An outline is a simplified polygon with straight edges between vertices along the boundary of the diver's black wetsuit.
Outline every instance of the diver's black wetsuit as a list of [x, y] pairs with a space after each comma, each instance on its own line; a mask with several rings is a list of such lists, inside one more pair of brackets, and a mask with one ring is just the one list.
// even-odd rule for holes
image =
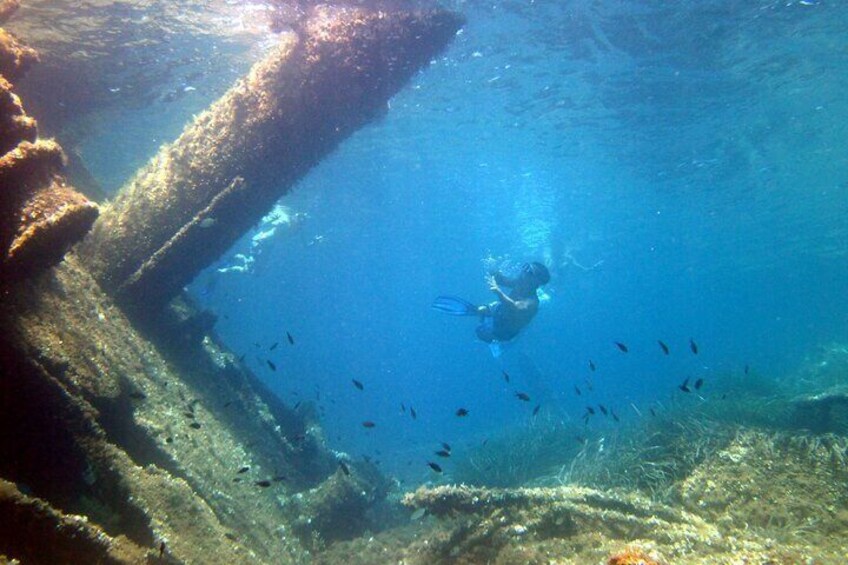
[[[476, 329], [477, 337], [488, 344], [494, 341], [502, 342], [510, 340], [517, 336], [523, 328], [527, 326], [537, 313], [539, 305], [539, 301], [536, 291], [537, 286], [526, 283], [523, 273], [513, 280], [498, 272], [493, 275], [492, 279], [494, 283], [492, 290], [499, 296], [499, 300], [485, 306], [480, 307], [479, 314], [485, 318]], [[510, 287], [511, 290], [507, 293], [500, 289], [499, 285]]]
[[[550, 281], [549, 270], [540, 262], [524, 263], [516, 277], [508, 277], [499, 272], [489, 275], [487, 279], [490, 290], [496, 294], [499, 300], [483, 306], [477, 306], [466, 300], [455, 296], [438, 296], [430, 306], [435, 310], [454, 316], [477, 316], [482, 318], [480, 325], [475, 329], [479, 339], [490, 344], [509, 341], [517, 336], [533, 319], [539, 308], [538, 288]], [[501, 289], [502, 286], [511, 288], [508, 293]]]

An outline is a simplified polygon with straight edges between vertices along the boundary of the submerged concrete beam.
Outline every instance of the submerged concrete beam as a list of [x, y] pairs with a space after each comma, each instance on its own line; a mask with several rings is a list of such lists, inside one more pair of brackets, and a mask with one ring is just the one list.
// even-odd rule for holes
[[447, 44], [462, 24], [460, 15], [444, 11], [384, 13], [359, 9], [321, 6], [294, 33], [284, 36], [275, 48], [219, 100], [192, 122], [175, 142], [166, 146], [140, 171], [102, 214], [80, 252], [97, 279], [125, 305], [135, 309], [159, 306], [173, 296], [201, 270], [222, 254], [313, 166], [353, 132], [385, 111], [387, 101], [418, 70]]

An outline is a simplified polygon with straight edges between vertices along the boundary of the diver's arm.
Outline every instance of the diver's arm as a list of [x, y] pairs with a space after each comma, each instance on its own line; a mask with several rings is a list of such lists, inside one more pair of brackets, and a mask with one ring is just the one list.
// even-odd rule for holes
[[498, 285], [501, 285], [511, 287], [515, 286], [516, 280], [505, 275], [499, 271], [497, 271], [492, 274], [493, 278]]
[[501, 302], [510, 306], [517, 309], [521, 308], [518, 302], [513, 299], [506, 294], [499, 286], [498, 281], [496, 275], [491, 275], [487, 280], [490, 290], [496, 294]]

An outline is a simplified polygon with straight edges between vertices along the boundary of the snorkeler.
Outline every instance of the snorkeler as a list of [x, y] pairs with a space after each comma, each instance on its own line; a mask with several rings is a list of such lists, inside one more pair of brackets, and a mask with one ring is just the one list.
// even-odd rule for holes
[[[476, 329], [477, 337], [485, 343], [505, 342], [515, 338], [523, 328], [527, 326], [537, 313], [539, 305], [538, 288], [548, 283], [550, 279], [549, 271], [543, 264], [536, 262], [523, 264], [518, 274], [514, 277], [509, 277], [499, 272], [486, 276], [490, 289], [499, 299], [487, 305], [477, 306], [463, 299], [452, 296], [440, 296], [431, 304], [432, 308], [451, 315], [462, 316], [479, 316], [483, 319]], [[510, 288], [509, 292], [504, 292], [501, 286]]]

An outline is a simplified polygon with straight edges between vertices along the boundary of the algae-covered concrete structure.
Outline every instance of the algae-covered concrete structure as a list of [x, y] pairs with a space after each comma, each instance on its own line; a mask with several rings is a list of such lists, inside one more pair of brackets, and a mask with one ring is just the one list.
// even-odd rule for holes
[[[69, 247], [87, 233], [98, 214], [98, 208], [67, 183], [62, 174], [64, 156], [60, 147], [53, 140], [39, 139], [36, 120], [27, 115], [19, 98], [14, 92], [13, 82], [21, 78], [38, 58], [36, 53], [0, 27], [0, 281], [24, 278], [58, 262]], [[0, 25], [18, 9], [18, 2], [7, 1], [0, 5]]]
[[[3, 248], [0, 323], [0, 562], [49, 563], [262, 563], [303, 562], [327, 540], [349, 538], [374, 527], [390, 485], [369, 463], [344, 461], [328, 449], [308, 409], [299, 411], [281, 404], [214, 336], [214, 318], [198, 311], [183, 297], [166, 305], [198, 270], [207, 265], [268, 209], [302, 175], [350, 133], [384, 112], [388, 98], [449, 42], [463, 21], [454, 13], [439, 11], [386, 13], [347, 8], [317, 8], [240, 81], [134, 178], [107, 210], [79, 254], [63, 255], [90, 227], [99, 209], [62, 182], [62, 153], [54, 142], [37, 139], [34, 121], [26, 115], [8, 80], [0, 79], [3, 145], [0, 197]], [[15, 70], [33, 62], [34, 55], [12, 40], [0, 62], [17, 61]], [[157, 314], [140, 330], [125, 314], [139, 314], [139, 305]]]
[[297, 26], [297, 33], [285, 35], [275, 48], [217, 102], [194, 120], [174, 143], [165, 146], [105, 210], [81, 252], [96, 278], [126, 306], [149, 308], [172, 297], [202, 269], [232, 245], [299, 178], [353, 131], [385, 112], [388, 99], [454, 35], [462, 21], [449, 12], [392, 13], [337, 7], [319, 7]]

